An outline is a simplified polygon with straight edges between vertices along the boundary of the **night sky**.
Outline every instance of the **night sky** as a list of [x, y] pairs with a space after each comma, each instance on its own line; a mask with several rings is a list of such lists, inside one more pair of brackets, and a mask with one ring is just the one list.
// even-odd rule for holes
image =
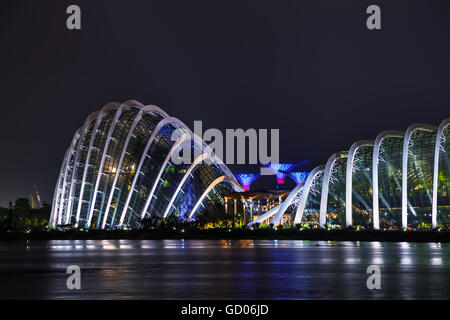
[[[41, 1], [1, 0], [0, 5], [0, 149], [0, 205], [4, 206], [18, 197], [29, 195], [36, 183], [43, 199], [50, 203], [63, 156], [76, 129], [81, 126], [88, 114], [109, 102], [135, 99], [145, 104], [155, 104], [193, 128], [193, 120], [203, 120], [203, 128], [279, 128], [281, 159], [285, 161], [311, 160], [304, 170], [325, 163], [332, 153], [348, 149], [355, 140], [374, 139], [379, 132], [389, 129], [404, 130], [412, 123], [419, 122], [436, 125], [450, 114], [450, 3], [446, 1], [391, 1], [243, 0], [78, 1]], [[66, 8], [71, 4], [80, 5], [82, 12], [82, 31], [69, 31], [66, 27]], [[366, 7], [372, 4], [381, 6], [382, 30], [369, 31], [366, 27]], [[254, 184], [255, 188], [275, 184], [275, 177], [265, 177]], [[246, 169], [231, 167], [235, 172]]]

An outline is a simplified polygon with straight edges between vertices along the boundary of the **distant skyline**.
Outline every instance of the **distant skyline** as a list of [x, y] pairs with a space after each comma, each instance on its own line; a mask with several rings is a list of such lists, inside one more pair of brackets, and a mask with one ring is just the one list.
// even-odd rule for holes
[[[280, 128], [280, 162], [312, 161], [296, 170], [305, 171], [325, 163], [331, 154], [348, 148], [356, 140], [373, 139], [383, 130], [404, 130], [414, 122], [437, 125], [450, 115], [450, 3], [443, 1], [376, 1], [382, 12], [382, 30], [366, 29], [366, 9], [373, 1], [233, 1], [223, 2], [206, 0], [182, 1], [116, 1], [74, 1], [82, 9], [82, 30], [69, 32], [66, 27], [68, 1], [42, 2], [19, 0], [5, 0], [0, 3], [0, 57], [2, 94], [0, 132], [0, 207], [17, 198], [29, 196], [36, 184], [43, 201], [51, 203], [56, 180], [64, 154], [75, 132], [89, 114], [111, 101], [137, 100], [145, 104], [154, 104], [180, 119], [192, 129], [194, 120], [203, 120], [204, 129], [249, 128]], [[258, 178], [251, 186], [251, 190], [277, 184], [274, 176]], [[234, 172], [257, 171], [259, 166], [229, 166]], [[285, 179], [289, 187], [296, 184], [290, 179]]]

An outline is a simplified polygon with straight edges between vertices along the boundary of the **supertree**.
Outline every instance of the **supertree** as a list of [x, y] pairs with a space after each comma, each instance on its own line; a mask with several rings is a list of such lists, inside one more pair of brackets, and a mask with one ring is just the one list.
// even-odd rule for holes
[[249, 191], [250, 187], [250, 186], [259, 176], [259, 174], [251, 173], [240, 173], [242, 174], [237, 174], [235, 175], [236, 177], [242, 185], [245, 191]]
[[305, 182], [309, 174], [309, 172], [289, 172], [289, 176], [295, 181], [296, 185], [297, 185], [301, 184]]

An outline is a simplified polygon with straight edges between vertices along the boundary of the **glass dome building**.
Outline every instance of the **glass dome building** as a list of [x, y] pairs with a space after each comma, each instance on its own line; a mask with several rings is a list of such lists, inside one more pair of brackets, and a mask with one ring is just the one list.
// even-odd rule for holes
[[[100, 110], [89, 115], [81, 128], [77, 130], [64, 157], [55, 190], [50, 223], [52, 227], [71, 224], [75, 227], [105, 229], [138, 227], [142, 219], [154, 216], [164, 218], [175, 213], [180, 219], [191, 220], [206, 210], [214, 210], [223, 205], [223, 196], [235, 191], [242, 191], [241, 187], [227, 167], [221, 160], [215, 157], [209, 147], [184, 124], [156, 106], [145, 106], [136, 101], [128, 101], [121, 104], [115, 102], [109, 103]], [[177, 157], [185, 158], [189, 154], [190, 161], [176, 161]], [[176, 132], [177, 138], [172, 137]]]
[[385, 229], [401, 229], [450, 227], [450, 117], [436, 127], [424, 124], [412, 124], [405, 132], [395, 131], [383, 131], [373, 140], [361, 140], [352, 144], [348, 151], [343, 151], [333, 154], [324, 165], [315, 168], [308, 176], [305, 183], [297, 186], [281, 204], [255, 219], [251, 224], [266, 222], [278, 227], [281, 218], [289, 207], [293, 208], [294, 224], [308, 224], [321, 227], [340, 227], [357, 226], [362, 228]]

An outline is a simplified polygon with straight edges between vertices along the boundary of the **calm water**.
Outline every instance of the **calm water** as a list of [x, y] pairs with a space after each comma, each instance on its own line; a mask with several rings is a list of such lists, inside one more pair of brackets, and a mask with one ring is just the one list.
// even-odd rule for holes
[[[7, 299], [168, 299], [383, 299], [450, 298], [450, 248], [449, 244], [335, 242], [322, 241], [238, 240], [229, 241], [213, 240], [152, 240], [56, 241], [0, 242], [0, 298]], [[70, 265], [77, 265], [81, 267], [82, 281], [82, 290], [68, 290], [66, 286], [66, 268]], [[381, 290], [368, 290], [366, 284], [368, 276], [366, 269], [371, 263], [381, 267]]]

